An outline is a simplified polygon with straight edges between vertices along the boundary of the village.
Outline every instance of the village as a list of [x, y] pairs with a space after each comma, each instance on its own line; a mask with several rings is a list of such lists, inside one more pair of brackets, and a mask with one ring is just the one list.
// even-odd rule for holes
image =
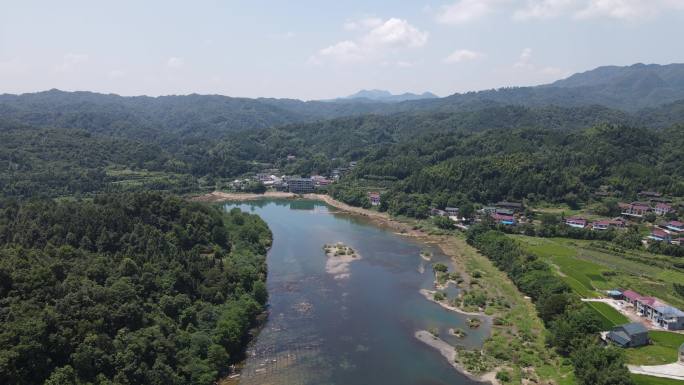
[[[610, 230], [623, 231], [632, 225], [639, 225], [643, 233], [645, 223], [651, 223], [643, 235], [642, 243], [646, 246], [651, 242], [660, 242], [684, 247], [684, 222], [667, 218], [676, 213], [677, 206], [672, 199], [653, 191], [643, 191], [638, 194], [640, 201], [618, 202], [619, 216], [590, 219], [580, 214], [562, 217], [562, 223], [570, 228], [602, 232]], [[326, 193], [328, 186], [338, 181], [356, 167], [357, 162], [353, 161], [342, 167], [334, 169], [327, 175], [311, 175], [306, 177], [297, 175], [283, 175], [278, 168], [265, 169], [253, 176], [234, 180], [227, 185], [230, 190], [238, 192], [262, 192], [270, 190], [300, 194], [307, 194], [317, 192]], [[470, 224], [491, 220], [496, 224], [506, 226], [516, 226], [537, 223], [529, 214], [540, 210], [528, 209], [523, 202], [502, 201], [489, 205], [478, 204], [476, 213], [463, 215], [458, 207], [434, 207], [429, 209], [429, 217], [447, 217], [452, 221], [454, 227], [466, 230]], [[382, 191], [367, 191], [367, 196], [371, 207], [381, 206]], [[593, 194], [599, 199], [609, 196], [602, 190]], [[297, 160], [295, 155], [287, 155], [287, 162], [293, 162]]]
[[[627, 349], [636, 349], [648, 346], [652, 344], [650, 332], [666, 331], [680, 333], [684, 333], [684, 312], [679, 309], [668, 304], [655, 297], [642, 295], [632, 290], [609, 290], [605, 292], [607, 298], [589, 299], [583, 299], [583, 301], [607, 304], [631, 321], [624, 324], [617, 325], [608, 331], [600, 332], [601, 338], [605, 343]], [[633, 373], [653, 376], [678, 380], [684, 380], [684, 342], [677, 348], [677, 361], [655, 365], [628, 365], [628, 369]], [[674, 337], [664, 334], [665, 338], [674, 339]]]

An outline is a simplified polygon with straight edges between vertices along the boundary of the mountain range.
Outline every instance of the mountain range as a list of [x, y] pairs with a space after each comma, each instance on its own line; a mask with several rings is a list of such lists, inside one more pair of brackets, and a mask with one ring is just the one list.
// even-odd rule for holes
[[434, 99], [439, 97], [431, 92], [425, 92], [421, 94], [409, 93], [393, 94], [388, 91], [384, 90], [372, 89], [374, 90], [361, 90], [343, 99], [365, 100], [388, 102], [400, 102], [413, 100]]
[[592, 110], [592, 116], [598, 119], [620, 117], [619, 121], [661, 127], [684, 121], [684, 64], [655, 65], [636, 64], [628, 67], [607, 66], [576, 74], [553, 83], [539, 86], [504, 88], [457, 94], [439, 98], [430, 93], [394, 95], [384, 90], [363, 90], [351, 96], [330, 101], [303, 101], [295, 99], [239, 98], [218, 95], [148, 96], [124, 97], [116, 95], [87, 92], [67, 92], [55, 90], [17, 95], [7, 94], [0, 95], [0, 118], [37, 126], [81, 128], [94, 132], [137, 138], [156, 137], [160, 133], [171, 133], [192, 137], [219, 137], [228, 132], [263, 128], [330, 119], [374, 114], [378, 115], [444, 113], [461, 115], [458, 119], [478, 122], [486, 118], [487, 111], [515, 106], [519, 109], [507, 110], [507, 114], [517, 111], [533, 111], [532, 116], [540, 114], [547, 117], [552, 110], [554, 124], [562, 127], [567, 118], [576, 123], [592, 123], [583, 118], [578, 120], [576, 108]]

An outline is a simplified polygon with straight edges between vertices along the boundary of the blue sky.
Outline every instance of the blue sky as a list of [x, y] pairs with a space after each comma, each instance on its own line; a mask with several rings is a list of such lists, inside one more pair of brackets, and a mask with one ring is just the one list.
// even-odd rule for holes
[[117, 93], [124, 95], [153, 95], [207, 93], [252, 97], [330, 98], [350, 94], [362, 88], [382, 88], [396, 93], [431, 91], [443, 96], [454, 93], [500, 87], [541, 84], [602, 65], [684, 62], [684, 0], [493, 0], [397, 1], [381, 0], [311, 1], [239, 0], [209, 1], [74, 1], [1, 0], [0, 25], [0, 93], [23, 93], [53, 88]]

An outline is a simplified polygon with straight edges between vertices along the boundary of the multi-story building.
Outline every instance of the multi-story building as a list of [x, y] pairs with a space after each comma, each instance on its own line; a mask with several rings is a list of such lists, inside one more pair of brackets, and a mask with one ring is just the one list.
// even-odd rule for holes
[[310, 178], [288, 178], [287, 181], [288, 190], [289, 192], [298, 194], [313, 193], [315, 188], [314, 181]]

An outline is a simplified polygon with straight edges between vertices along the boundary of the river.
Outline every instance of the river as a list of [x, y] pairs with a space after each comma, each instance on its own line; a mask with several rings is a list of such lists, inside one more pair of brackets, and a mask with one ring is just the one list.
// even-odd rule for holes
[[[267, 222], [273, 233], [273, 244], [268, 256], [269, 317], [261, 332], [248, 349], [248, 356], [240, 380], [240, 385], [298, 385], [302, 384], [369, 385], [407, 385], [476, 384], [458, 372], [438, 352], [414, 337], [416, 330], [438, 329], [440, 337], [453, 345], [480, 346], [490, 330], [487, 324], [477, 329], [468, 329], [466, 316], [447, 310], [423, 297], [418, 291], [422, 288], [433, 289], [432, 263], [440, 262], [450, 265], [450, 260], [434, 246], [422, 244], [369, 223], [366, 219], [340, 212], [322, 202], [297, 200], [266, 200], [225, 205], [226, 211], [236, 207], [259, 215]], [[322, 246], [340, 241], [356, 250], [361, 256], [347, 265], [335, 266], [335, 271], [326, 270], [327, 258]], [[448, 334], [448, 328], [460, 328], [467, 331], [467, 337], [460, 339]], [[425, 261], [419, 254], [426, 249], [433, 254], [431, 261]], [[452, 296], [458, 290], [452, 287], [449, 292]]]

